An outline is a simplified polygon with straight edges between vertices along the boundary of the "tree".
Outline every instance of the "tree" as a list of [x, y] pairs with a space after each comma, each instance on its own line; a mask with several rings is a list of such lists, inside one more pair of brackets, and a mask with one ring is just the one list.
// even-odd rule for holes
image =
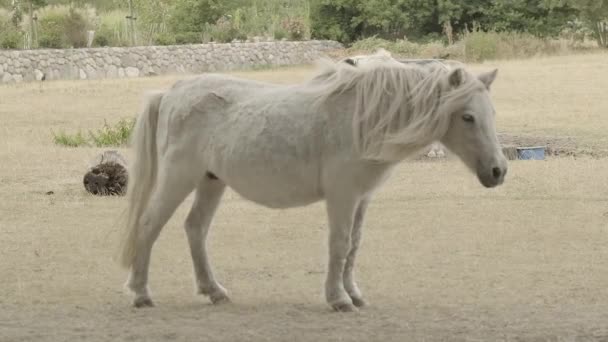
[[34, 21], [34, 9], [40, 8], [46, 6], [47, 4], [46, 0], [15, 0], [15, 5], [20, 7], [21, 3], [27, 5], [29, 17], [29, 25], [30, 31], [29, 42], [30, 46], [36, 46], [38, 42], [37, 31]]
[[233, 9], [245, 2], [242, 0], [179, 0], [173, 1], [173, 5], [169, 11], [169, 26], [173, 32], [203, 32], [206, 24], [211, 24], [216, 22], [219, 18], [228, 13]]
[[354, 0], [317, 0], [312, 4], [311, 27], [314, 37], [324, 39], [328, 39], [340, 41], [346, 43], [352, 42], [356, 39], [361, 37], [362, 31], [362, 26], [360, 21], [356, 23], [356, 18], [360, 17], [362, 12], [356, 5], [360, 1]]
[[570, 3], [579, 10], [581, 19], [587, 24], [588, 28], [592, 30], [599, 46], [602, 47], [608, 47], [608, 0], [570, 0]]
[[402, 38], [406, 35], [420, 36], [431, 31], [442, 30], [436, 19], [436, 6], [434, 2], [425, 0], [318, 0], [313, 3], [311, 16], [313, 33], [315, 37], [339, 40], [347, 43], [366, 36], [375, 35], [385, 38]]
[[467, 27], [471, 27], [474, 23], [484, 30], [527, 32], [539, 36], [554, 36], [559, 34], [568, 21], [574, 19], [579, 11], [569, 2], [574, 0], [371, 0], [315, 0], [313, 8], [313, 34], [320, 38], [336, 39], [347, 42], [366, 36], [375, 35], [386, 38], [401, 38], [406, 35], [415, 39], [431, 34], [437, 35], [443, 32], [461, 32]]
[[464, 25], [470, 26], [474, 23], [478, 24], [481, 29], [485, 30], [526, 32], [540, 37], [555, 36], [559, 34], [569, 21], [574, 19], [578, 12], [575, 8], [562, 0], [474, 0], [470, 1], [456, 0], [442, 0], [449, 3], [456, 2], [460, 7], [453, 5], [447, 13], [455, 13], [461, 17], [457, 21], [456, 30], [462, 30]]

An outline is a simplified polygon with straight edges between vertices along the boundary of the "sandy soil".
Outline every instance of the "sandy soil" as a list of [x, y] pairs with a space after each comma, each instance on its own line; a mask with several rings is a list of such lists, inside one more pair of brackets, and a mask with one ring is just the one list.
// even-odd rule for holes
[[[123, 81], [49, 82], [41, 93], [37, 85], [0, 86], [0, 342], [8, 341], [343, 341], [608, 341], [608, 179], [605, 175], [608, 159], [584, 157], [511, 162], [507, 183], [498, 189], [486, 190], [456, 160], [404, 162], [389, 183], [381, 189], [370, 207], [358, 264], [358, 281], [371, 305], [352, 315], [335, 313], [324, 303], [322, 292], [325, 264], [327, 227], [322, 204], [285, 211], [264, 209], [245, 201], [230, 192], [225, 196], [210, 236], [210, 253], [218, 278], [230, 290], [233, 303], [216, 307], [194, 294], [192, 268], [182, 225], [191, 197], [183, 204], [164, 230], [153, 252], [150, 284], [157, 308], [137, 310], [130, 307], [130, 297], [121, 290], [127, 274], [112, 262], [124, 197], [102, 198], [87, 195], [80, 183], [89, 159], [101, 150], [93, 148], [68, 149], [52, 145], [51, 130], [92, 129], [135, 113], [143, 90], [171, 84], [173, 77]], [[500, 130], [514, 134], [545, 136], [572, 136], [582, 145], [595, 150], [608, 149], [608, 141], [600, 133], [607, 125], [608, 100], [594, 88], [579, 89], [584, 76], [607, 89], [608, 67], [599, 67], [606, 55], [591, 55], [474, 66], [483, 70], [498, 64], [502, 77], [495, 88]], [[244, 74], [250, 77], [286, 81], [301, 79], [309, 73], [308, 68]], [[550, 91], [529, 80], [529, 74], [554, 77]], [[567, 77], [554, 67], [561, 64], [572, 82], [561, 83]], [[523, 93], [530, 95], [526, 103], [514, 100]], [[556, 88], [570, 96], [552, 96]]]

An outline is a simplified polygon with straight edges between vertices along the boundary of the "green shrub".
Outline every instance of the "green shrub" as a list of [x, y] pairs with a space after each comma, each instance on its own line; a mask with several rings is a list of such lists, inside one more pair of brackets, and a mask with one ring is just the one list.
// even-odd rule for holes
[[302, 18], [293, 17], [289, 17], [282, 20], [281, 26], [286, 33], [289, 40], [301, 40], [305, 37], [307, 28], [306, 24]]
[[499, 38], [500, 40], [499, 34], [495, 32], [474, 31], [465, 35], [464, 39], [465, 43], [465, 49], [466, 59], [469, 61], [473, 61], [480, 62], [489, 59], [494, 59], [497, 57]]
[[[361, 17], [363, 17], [361, 8], [354, 4], [355, 1], [344, 1], [318, 0], [313, 3], [311, 19], [312, 21], [311, 29], [314, 38], [336, 40], [348, 44], [356, 40], [362, 36]], [[356, 1], [361, 3], [361, 0]], [[355, 25], [355, 20], [358, 20]]]
[[43, 48], [54, 49], [59, 49], [63, 48], [61, 37], [57, 36], [58, 35], [49, 34], [47, 33], [40, 36], [38, 41], [39, 47]]
[[98, 47], [104, 47], [109, 46], [112, 44], [110, 42], [111, 40], [106, 31], [96, 31], [95, 34], [93, 41], [93, 46]]
[[16, 7], [18, 8], [15, 8], [10, 16], [10, 19], [14, 26], [17, 27], [19, 26], [23, 19], [23, 12], [22, 12], [20, 7]]
[[57, 132], [59, 133], [52, 132], [54, 143], [58, 145], [69, 147], [91, 146], [102, 147], [119, 147], [127, 144], [134, 127], [135, 119], [121, 119], [114, 126], [110, 126], [105, 121], [102, 128], [95, 131], [89, 131], [89, 135], [88, 140], [81, 130], [74, 134], [68, 134], [63, 131]]
[[276, 28], [273, 33], [273, 36], [275, 40], [282, 40], [282, 39], [287, 37], [287, 33], [284, 29], [280, 28]]
[[0, 49], [16, 49], [22, 47], [23, 39], [23, 34], [15, 24], [14, 24], [9, 16], [8, 12], [4, 13], [0, 12]]
[[135, 124], [135, 119], [122, 119], [113, 126], [108, 125], [105, 121], [103, 127], [95, 132], [90, 132], [91, 141], [96, 147], [119, 146], [127, 145]]
[[247, 38], [246, 34], [238, 30], [234, 25], [231, 19], [225, 16], [217, 21], [214, 25], [207, 25], [207, 29], [213, 41], [220, 43], [228, 43], [236, 39], [239, 40], [246, 40]]
[[40, 47], [45, 48], [55, 48], [57, 49], [65, 47], [65, 39], [63, 29], [63, 25], [65, 17], [61, 14], [55, 13], [50, 13], [42, 17], [39, 21], [39, 39], [38, 43]]
[[175, 45], [176, 41], [175, 37], [171, 34], [164, 32], [165, 33], [160, 33], [156, 34], [153, 38], [153, 41], [154, 45], [164, 46], [169, 45]]
[[367, 38], [354, 42], [349, 49], [349, 54], [362, 53], [371, 53], [382, 47], [397, 56], [413, 58], [444, 58], [472, 62], [480, 62], [485, 60], [500, 59], [528, 58], [540, 55], [553, 55], [571, 51], [572, 46], [558, 40], [539, 38], [530, 34], [513, 32], [486, 32], [478, 30], [473, 32], [466, 32], [453, 45], [447, 45], [440, 41], [431, 41], [424, 43], [416, 43], [403, 40], [391, 41], [375, 37]]
[[[539, 55], [552, 55], [559, 54], [561, 49], [561, 45], [558, 41], [550, 39], [537, 37], [529, 34], [521, 33], [507, 33], [505, 34], [501, 34], [501, 39], [498, 46], [498, 58], [522, 58], [531, 57]], [[511, 54], [507, 54], [508, 50], [513, 52]]]
[[98, 22], [96, 30], [96, 36], [104, 36], [108, 41], [108, 46], [128, 46], [130, 43], [130, 38], [125, 17], [127, 12], [116, 10], [109, 12], [105, 12], [98, 17], [99, 22]]
[[58, 6], [46, 8], [40, 12], [40, 19], [38, 20], [39, 28], [39, 39], [38, 43], [40, 47], [47, 48], [63, 48], [74, 47], [76, 48], [85, 47], [87, 43], [87, 30], [92, 27], [85, 12], [71, 8]]
[[224, 13], [228, 13], [227, 1], [223, 0], [174, 0], [169, 10], [169, 14], [168, 25], [171, 32], [198, 32], [203, 30], [206, 24], [214, 23], [220, 19]]
[[87, 146], [88, 144], [87, 140], [81, 131], [80, 131], [73, 135], [68, 134], [63, 131], [57, 132], [59, 133], [52, 132], [54, 143], [58, 145], [69, 147], [74, 147]]
[[367, 51], [371, 52], [381, 48], [396, 54], [408, 57], [412, 57], [421, 56], [422, 49], [423, 45], [403, 40], [391, 41], [375, 37], [370, 37], [355, 42], [351, 47], [352, 50]]
[[65, 37], [67, 45], [76, 48], [86, 47], [87, 43], [87, 30], [90, 26], [85, 17], [81, 14], [73, 9], [70, 9], [69, 13], [63, 20], [63, 30]]
[[176, 33], [175, 36], [175, 43], [178, 44], [200, 44], [202, 41], [202, 36], [200, 32], [184, 32], [182, 33]]
[[0, 49], [17, 49], [22, 47], [23, 41], [23, 35], [20, 31], [16, 30], [10, 30], [0, 33]]
[[540, 38], [527, 33], [509, 32], [489, 32], [478, 31], [465, 34], [464, 39], [466, 61], [479, 62], [490, 59], [504, 59], [527, 58], [539, 55], [553, 55], [561, 53], [563, 49], [567, 49], [559, 41], [545, 38]]

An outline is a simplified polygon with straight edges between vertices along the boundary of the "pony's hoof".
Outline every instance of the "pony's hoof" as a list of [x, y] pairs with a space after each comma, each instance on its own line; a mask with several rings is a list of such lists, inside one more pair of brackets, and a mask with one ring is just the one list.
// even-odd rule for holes
[[153, 302], [150, 297], [144, 296], [146, 297], [138, 297], [134, 300], [133, 305], [136, 309], [137, 308], [154, 307], [155, 306]]
[[352, 301], [354, 306], [359, 308], [367, 306], [368, 304], [363, 298], [359, 297], [351, 297]]
[[230, 298], [225, 294], [223, 293], [216, 293], [218, 294], [211, 295], [210, 298], [212, 304], [217, 305], [227, 304], [231, 302]]
[[199, 288], [199, 294], [210, 297], [209, 298], [213, 304], [220, 304], [229, 303], [230, 301], [227, 290], [218, 284], [216, 287]]
[[331, 305], [335, 312], [354, 312], [358, 311], [357, 307], [350, 303], [336, 303]]

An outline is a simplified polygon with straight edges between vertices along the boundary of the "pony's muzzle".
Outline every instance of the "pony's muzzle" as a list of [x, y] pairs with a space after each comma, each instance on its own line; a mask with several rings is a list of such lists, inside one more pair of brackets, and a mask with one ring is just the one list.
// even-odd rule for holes
[[477, 174], [479, 180], [484, 187], [491, 188], [500, 185], [504, 182], [505, 177], [507, 173], [507, 167], [505, 162], [503, 165], [495, 165], [491, 167], [479, 168]]
[[494, 167], [492, 170], [493, 175], [495, 179], [499, 179], [504, 178], [503, 175], [505, 172], [506, 174], [506, 170], [503, 171], [503, 169], [499, 167]]

